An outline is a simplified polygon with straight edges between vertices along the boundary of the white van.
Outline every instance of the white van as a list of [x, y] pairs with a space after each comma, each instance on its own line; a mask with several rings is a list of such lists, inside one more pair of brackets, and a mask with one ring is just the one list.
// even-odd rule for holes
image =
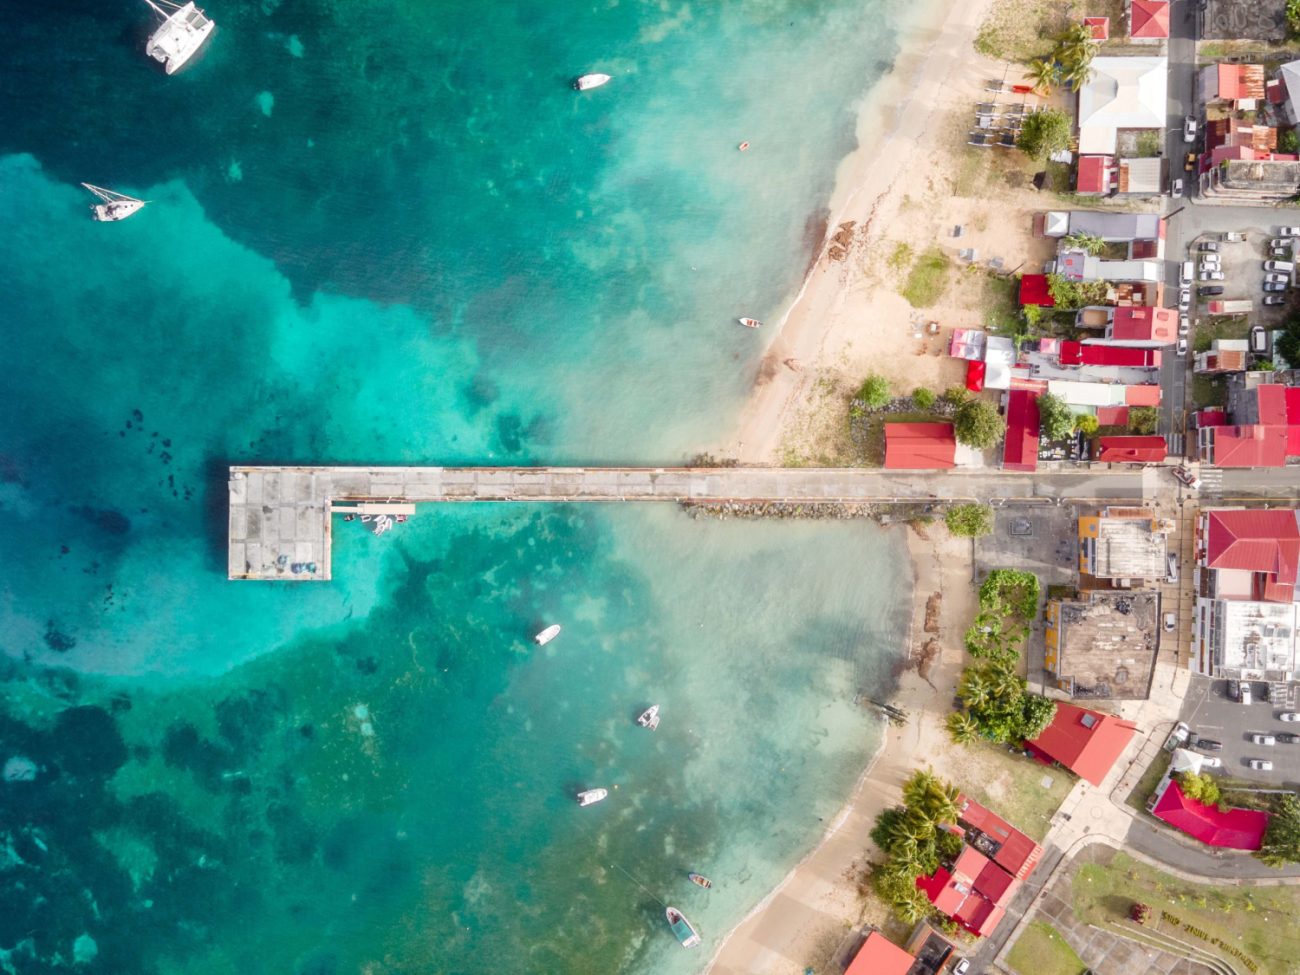
[[1264, 262], [1264, 270], [1269, 271], [1290, 273], [1295, 270], [1295, 265], [1293, 262], [1278, 260], [1270, 260]]
[[1244, 705], [1250, 705], [1252, 702], [1252, 695], [1250, 682], [1243, 680], [1240, 684], [1240, 703]]
[[1194, 262], [1190, 261], [1182, 262], [1180, 277], [1180, 283], [1185, 284], [1191, 283], [1194, 277]]

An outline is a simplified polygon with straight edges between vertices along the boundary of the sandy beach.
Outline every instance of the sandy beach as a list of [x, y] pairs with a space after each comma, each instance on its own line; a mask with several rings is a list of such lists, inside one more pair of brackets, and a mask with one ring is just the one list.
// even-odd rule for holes
[[[914, 570], [913, 639], [894, 703], [909, 713], [907, 725], [887, 728], [882, 746], [842, 810], [829, 825], [823, 841], [790, 872], [779, 887], [735, 929], [717, 951], [708, 970], [717, 975], [798, 975], [815, 959], [824, 958], [864, 916], [858, 888], [866, 855], [871, 847], [869, 833], [879, 812], [901, 800], [901, 785], [917, 766], [931, 766], [939, 775], [949, 776], [948, 761], [953, 754], [943, 722], [962, 668], [961, 637], [975, 609], [970, 540], [950, 537], [942, 526], [930, 526], [927, 538], [907, 528]], [[941, 593], [937, 656], [922, 653], [931, 636], [923, 631], [927, 602], [936, 593]]]
[[[842, 427], [849, 393], [872, 371], [890, 378], [895, 395], [905, 395], [921, 385], [939, 391], [964, 379], [961, 363], [942, 354], [952, 327], [984, 327], [988, 318], [987, 273], [958, 261], [959, 248], [975, 248], [978, 262], [1001, 256], [1008, 272], [1020, 265], [1036, 271], [1051, 249], [1031, 235], [1031, 213], [1051, 204], [1028, 184], [1033, 164], [1012, 150], [973, 149], [965, 145], [977, 102], [993, 97], [983, 90], [989, 78], [1020, 82], [1021, 69], [977, 55], [972, 44], [993, 0], [974, 0], [939, 9], [936, 22], [918, 27], [890, 73], [865, 99], [858, 122], [859, 148], [841, 163], [829, 209], [831, 235], [784, 316], [759, 368], [753, 394], [741, 413], [735, 433], [716, 451], [749, 463], [854, 463], [825, 443], [825, 425]], [[951, 261], [946, 290], [932, 305], [916, 308], [900, 293], [906, 276], [899, 253], [916, 256], [937, 248]], [[920, 333], [931, 320], [940, 324], [939, 334]]]

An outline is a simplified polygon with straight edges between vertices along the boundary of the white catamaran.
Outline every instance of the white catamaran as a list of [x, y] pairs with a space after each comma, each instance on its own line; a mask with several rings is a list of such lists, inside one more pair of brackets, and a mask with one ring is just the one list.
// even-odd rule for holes
[[91, 206], [95, 220], [105, 222], [124, 220], [144, 207], [146, 202], [114, 191], [86, 183], [81, 183], [86, 188], [103, 202]]
[[144, 0], [164, 21], [150, 37], [146, 46], [147, 54], [163, 64], [168, 75], [175, 73], [197, 52], [216, 25], [192, 1], [181, 5], [165, 0]]

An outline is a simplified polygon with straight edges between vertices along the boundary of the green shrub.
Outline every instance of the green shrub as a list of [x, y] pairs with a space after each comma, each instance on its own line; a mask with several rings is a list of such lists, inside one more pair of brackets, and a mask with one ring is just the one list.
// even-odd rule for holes
[[867, 408], [875, 410], [881, 409], [890, 402], [890, 390], [888, 381], [882, 376], [875, 374], [870, 374], [860, 388], [855, 398], [863, 403]]
[[949, 508], [945, 515], [945, 522], [950, 533], [962, 537], [980, 537], [990, 534], [993, 529], [993, 512], [989, 506], [981, 503], [968, 503]]
[[926, 388], [916, 388], [912, 394], [912, 400], [915, 406], [921, 410], [928, 410], [932, 409], [936, 401], [936, 396], [932, 391]]

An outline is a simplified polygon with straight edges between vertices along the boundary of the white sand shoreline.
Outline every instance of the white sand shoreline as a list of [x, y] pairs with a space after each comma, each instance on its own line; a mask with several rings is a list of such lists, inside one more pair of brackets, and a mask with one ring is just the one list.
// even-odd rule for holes
[[[716, 452], [749, 463], [772, 463], [800, 384], [802, 372], [781, 364], [793, 361], [806, 365], [819, 360], [832, 330], [843, 313], [846, 289], [845, 266], [828, 258], [832, 236], [844, 221], [855, 221], [860, 240], [869, 235], [873, 218], [884, 201], [909, 189], [914, 200], [927, 196], [926, 175], [916, 163], [930, 152], [948, 151], [935, 137], [934, 128], [954, 106], [949, 83], [959, 78], [968, 84], [970, 72], [984, 70], [984, 60], [973, 51], [973, 40], [992, 0], [976, 0], [955, 6], [939, 0], [922, 7], [910, 25], [893, 69], [863, 97], [858, 118], [858, 147], [840, 163], [828, 207], [830, 219], [816, 258], [788, 306], [775, 323], [777, 334], [766, 350], [754, 391], [741, 411], [734, 433]], [[885, 349], [897, 337], [879, 335]]]

